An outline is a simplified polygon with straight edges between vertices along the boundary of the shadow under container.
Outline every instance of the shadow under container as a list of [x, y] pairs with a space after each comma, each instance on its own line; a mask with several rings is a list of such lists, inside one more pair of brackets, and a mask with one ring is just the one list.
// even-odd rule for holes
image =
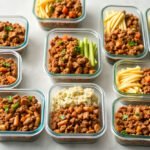
[[119, 91], [119, 90], [116, 83], [116, 76], [118, 71], [122, 69], [129, 68], [133, 68], [139, 66], [143, 69], [144, 68], [150, 68], [150, 64], [149, 61], [137, 60], [121, 60], [117, 62], [116, 62], [113, 67], [113, 86], [114, 90], [118, 95], [123, 96], [136, 96], [140, 97], [145, 96], [150, 96], [150, 94], [145, 94], [131, 93], [127, 93]]
[[[103, 90], [97, 85], [92, 83], [61, 83], [57, 84], [54, 84], [56, 85], [52, 86], [49, 92], [47, 108], [46, 115], [46, 127], [45, 127], [47, 132], [56, 142], [61, 143], [95, 143], [98, 139], [102, 137], [106, 130], [106, 114], [104, 102], [105, 98]], [[51, 114], [50, 116], [52, 102], [53, 96], [60, 90], [64, 88], [69, 88], [74, 86], [80, 86], [84, 88], [90, 88], [94, 89], [94, 91], [98, 97], [99, 103], [100, 115], [101, 129], [98, 133], [90, 134], [72, 133], [74, 134], [65, 133], [61, 133], [59, 134], [52, 131], [50, 126]]]
[[17, 65], [17, 78], [15, 82], [9, 85], [0, 85], [0, 90], [3, 89], [8, 88], [12, 88], [17, 87], [20, 83], [22, 79], [22, 59], [20, 55], [16, 52], [11, 50], [8, 50], [4, 51], [0, 51], [0, 57], [8, 58], [12, 58], [14, 61], [15, 59], [15, 61]]
[[145, 20], [146, 18], [147, 31], [148, 44], [149, 52], [150, 50], [150, 8], [146, 11], [145, 18], [146, 16]]
[[28, 43], [28, 37], [29, 27], [29, 23], [27, 19], [25, 17], [21, 16], [0, 16], [0, 21], [3, 22], [10, 21], [8, 22], [15, 24], [13, 23], [17, 23], [25, 28], [25, 36], [24, 41], [21, 45], [15, 46], [10, 47], [12, 46], [0, 46], [0, 50], [6, 50], [8, 49], [14, 51], [21, 52], [27, 47]]
[[[45, 46], [44, 66], [45, 70], [49, 76], [53, 78], [54, 79], [65, 80], [66, 82], [71, 81], [78, 80], [85, 81], [94, 79], [99, 76], [102, 70], [101, 50], [100, 42], [100, 38], [99, 34], [95, 31], [90, 29], [69, 29], [63, 28], [65, 29], [58, 28], [56, 29], [54, 29], [47, 34], [47, 36]], [[50, 42], [54, 37], [58, 36], [62, 37], [60, 36], [67, 35], [72, 36], [78, 39], [82, 39], [82, 41], [84, 37], [86, 37], [90, 40], [95, 42], [97, 46], [97, 57], [96, 59], [98, 63], [97, 64], [95, 67], [96, 71], [94, 74], [69, 74], [53, 73], [49, 72], [49, 60], [50, 56], [49, 52], [50, 46]]]
[[50, 30], [56, 28], [74, 28], [78, 27], [79, 24], [85, 19], [86, 15], [86, 0], [81, 0], [82, 10], [82, 15], [80, 17], [72, 19], [62, 18], [42, 18], [38, 17], [38, 15], [36, 13], [36, 8], [37, 0], [34, 0], [33, 9], [33, 13], [41, 27], [45, 30]]
[[146, 105], [150, 106], [150, 96], [149, 98], [143, 97], [142, 98], [136, 97], [121, 97], [117, 99], [113, 102], [112, 111], [112, 131], [115, 136], [115, 137], [117, 141], [118, 142], [123, 145], [140, 146], [150, 146], [150, 136], [138, 135], [123, 135], [116, 130], [115, 127], [115, 114], [118, 110], [120, 107], [130, 105]]
[[[142, 14], [139, 9], [133, 6], [125, 6], [113, 5], [109, 5], [105, 7], [101, 10], [100, 16], [101, 14], [101, 18], [100, 25], [101, 25], [100, 32], [102, 35], [102, 48], [104, 49], [107, 61], [109, 62], [107, 63], [113, 64], [117, 61], [122, 59], [126, 59], [130, 60], [128, 59], [136, 60], [144, 58], [147, 55], [148, 51], [147, 42], [145, 41], [147, 41], [146, 37], [145, 28], [143, 20]], [[130, 55], [118, 55], [109, 53], [105, 48], [105, 35], [104, 37], [105, 31], [104, 23], [104, 18], [106, 14], [107, 11], [113, 11], [111, 10], [116, 11], [126, 11], [126, 12], [134, 15], [138, 17], [139, 18], [139, 22], [141, 31], [142, 37], [144, 48], [143, 52], [141, 54], [132, 56]]]
[[18, 131], [0, 131], [0, 141], [15, 141], [20, 142], [18, 141], [28, 142], [36, 140], [40, 135], [41, 131], [42, 132], [44, 128], [44, 119], [45, 103], [45, 99], [43, 93], [37, 90], [23, 89], [15, 89], [11, 90], [2, 90], [0, 91], [0, 95], [1, 97], [5, 97], [9, 95], [14, 95], [18, 94], [20, 96], [31, 96], [31, 95], [35, 96], [40, 103], [41, 105], [41, 122], [38, 128], [32, 131], [24, 131], [26, 132]]

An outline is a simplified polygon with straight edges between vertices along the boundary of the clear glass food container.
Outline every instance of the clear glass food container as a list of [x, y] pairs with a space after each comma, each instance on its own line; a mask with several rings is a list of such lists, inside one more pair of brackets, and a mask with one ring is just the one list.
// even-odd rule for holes
[[[68, 81], [73, 80], [80, 80], [78, 79], [85, 80], [89, 80], [94, 79], [99, 76], [102, 70], [101, 50], [100, 40], [100, 36], [99, 35], [96, 31], [89, 29], [70, 29], [62, 28], [64, 29], [58, 28], [56, 29], [54, 29], [47, 34], [45, 46], [44, 66], [45, 70], [49, 76], [54, 78], [55, 79], [60, 79], [62, 80], [67, 79]], [[54, 37], [58, 36], [62, 36], [67, 34], [67, 35], [75, 37], [79, 39], [84, 39], [82, 38], [86, 37], [90, 40], [95, 42], [97, 46], [97, 57], [96, 59], [98, 63], [97, 62], [97, 66], [95, 66], [96, 72], [93, 74], [67, 74], [53, 73], [49, 72], [48, 68], [49, 56], [50, 42]]]
[[149, 61], [139, 60], [121, 60], [117, 62], [116, 62], [113, 67], [113, 85], [114, 91], [118, 94], [122, 96], [137, 96], [141, 97], [146, 96], [150, 96], [150, 94], [145, 94], [131, 93], [127, 93], [119, 91], [116, 83], [116, 75], [119, 70], [123, 69], [129, 67], [127, 68], [132, 68], [138, 66], [140, 66], [142, 68], [150, 68], [150, 64]]
[[147, 10], [145, 16], [146, 18], [144, 19], [146, 19], [147, 31], [148, 42], [149, 52], [150, 50], [150, 8], [148, 9]]
[[5, 97], [9, 95], [15, 95], [17, 94], [21, 96], [30, 96], [32, 95], [36, 97], [37, 99], [41, 104], [41, 122], [38, 128], [32, 131], [24, 131], [26, 132], [18, 131], [0, 131], [0, 141], [28, 141], [26, 142], [31, 141], [33, 141], [37, 139], [40, 135], [40, 134], [44, 128], [44, 119], [45, 103], [45, 98], [43, 94], [43, 93], [38, 90], [22, 89], [14, 89], [10, 90], [2, 90], [0, 91], [0, 95], [1, 97]]
[[20, 83], [22, 79], [22, 58], [21, 57], [17, 52], [9, 50], [4, 50], [6, 51], [0, 51], [0, 57], [9, 58], [10, 58], [14, 59], [17, 65], [17, 80], [13, 83], [9, 85], [0, 85], [0, 90], [6, 88], [12, 88], [17, 87]]
[[115, 114], [118, 110], [120, 107], [130, 105], [146, 105], [150, 106], [150, 96], [149, 98], [147, 97], [148, 98], [144, 97], [142, 98], [136, 97], [121, 97], [117, 99], [113, 102], [112, 111], [112, 131], [115, 136], [116, 140], [121, 144], [125, 145], [129, 145], [136, 146], [136, 145], [141, 146], [150, 146], [150, 136], [136, 135], [123, 135], [117, 131], [116, 132], [115, 125]]
[[86, 0], [81, 0], [82, 10], [82, 15], [80, 17], [72, 19], [60, 18], [41, 18], [37, 16], [36, 11], [36, 6], [37, 0], [34, 0], [33, 9], [33, 13], [41, 27], [45, 30], [50, 30], [54, 28], [74, 28], [78, 27], [79, 23], [80, 23], [85, 19], [86, 15]]
[[0, 50], [4, 50], [11, 49], [9, 50], [20, 52], [24, 49], [25, 49], [28, 43], [28, 39], [29, 25], [28, 21], [25, 17], [21, 16], [0, 16], [0, 21], [2, 22], [6, 21], [4, 22], [8, 21], [12, 23], [17, 23], [21, 25], [25, 28], [25, 37], [24, 41], [21, 45], [12, 47], [10, 46], [0, 46]]
[[[49, 92], [47, 104], [46, 117], [46, 124], [45, 128], [47, 132], [56, 142], [61, 143], [93, 143], [97, 141], [98, 139], [102, 137], [106, 130], [106, 114], [104, 102], [105, 100], [104, 92], [98, 85], [91, 83], [58, 83], [51, 87]], [[70, 134], [66, 134], [64, 133], [58, 134], [52, 131], [49, 125], [50, 120], [51, 118], [50, 114], [51, 110], [52, 97], [60, 90], [64, 88], [74, 87], [72, 86], [74, 86], [80, 86], [84, 88], [90, 88], [94, 89], [94, 91], [98, 97], [99, 99], [100, 116], [101, 124], [101, 129], [98, 133], [90, 134], [78, 134], [80, 133], [74, 134], [76, 133]]]
[[[121, 59], [133, 59], [135, 60], [144, 58], [147, 55], [148, 51], [147, 42], [145, 41], [147, 41], [146, 37], [145, 28], [143, 20], [142, 14], [139, 9], [133, 6], [125, 6], [113, 5], [109, 5], [105, 7], [101, 10], [100, 16], [101, 14], [100, 25], [101, 25], [100, 32], [102, 35], [102, 48], [104, 49], [106, 56], [107, 60], [110, 64], [114, 64], [117, 61]], [[139, 19], [139, 21], [141, 29], [142, 36], [143, 40], [144, 48], [143, 54], [142, 52], [140, 55], [133, 56], [125, 55], [117, 55], [109, 53], [105, 48], [104, 31], [104, 26], [103, 21], [104, 23], [104, 18], [106, 14], [107, 11], [111, 11], [112, 10], [116, 10], [121, 11], [125, 10], [128, 13], [130, 13], [138, 17]]]

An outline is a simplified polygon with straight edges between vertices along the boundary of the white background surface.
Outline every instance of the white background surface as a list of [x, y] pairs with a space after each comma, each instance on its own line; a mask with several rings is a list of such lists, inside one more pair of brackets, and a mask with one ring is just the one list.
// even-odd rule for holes
[[[33, 0], [0, 0], [0, 15], [15, 15], [15, 14], [24, 16], [28, 19], [30, 24], [29, 39], [29, 43], [28, 48], [24, 50], [22, 54], [23, 62], [23, 79], [19, 87], [20, 88], [37, 88], [44, 92], [47, 99], [47, 94], [50, 87], [55, 82], [51, 79], [50, 79], [44, 71], [43, 66], [44, 41], [45, 40], [46, 32], [41, 29], [37, 22], [32, 13], [32, 8]], [[116, 95], [113, 91], [112, 86], [112, 66], [107, 63], [103, 53], [103, 69], [102, 73], [98, 79], [92, 82], [98, 83], [106, 92], [106, 99], [107, 117], [108, 128], [106, 133], [97, 143], [93, 144], [73, 144], [75, 145], [67, 144], [59, 144], [55, 143], [49, 135], [44, 131], [41, 136], [37, 141], [29, 143], [17, 142], [6, 142], [0, 143], [0, 150], [41, 150], [39, 149], [46, 150], [71, 150], [69, 149], [76, 150], [99, 150], [97, 149], [106, 150], [149, 150], [150, 148], [127, 146], [122, 146], [118, 144], [115, 140], [113, 135], [110, 129], [111, 117], [111, 106], [113, 101], [116, 97]], [[137, 6], [144, 13], [147, 8], [150, 7], [150, 3], [149, 0], [87, 0], [87, 17], [83, 22], [82, 27], [91, 28], [99, 32], [100, 25], [99, 27], [99, 10], [106, 5], [112, 4], [131, 5]], [[147, 58], [149, 59], [149, 55]]]

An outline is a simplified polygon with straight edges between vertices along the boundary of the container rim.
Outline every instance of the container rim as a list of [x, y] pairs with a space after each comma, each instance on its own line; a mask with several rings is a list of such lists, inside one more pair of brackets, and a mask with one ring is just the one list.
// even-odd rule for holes
[[[112, 105], [112, 118], [111, 116], [112, 120], [111, 129], [114, 135], [119, 138], [126, 140], [131, 140], [129, 141], [135, 140], [139, 140], [140, 141], [145, 140], [146, 141], [150, 141], [150, 136], [136, 135], [123, 135], [117, 131], [116, 130], [114, 126], [114, 122], [115, 118], [114, 120], [115, 111], [113, 110], [115, 110], [115, 106], [117, 102], [121, 100], [123, 98], [127, 98], [132, 99], [136, 97], [120, 97], [116, 99], [115, 99]], [[138, 97], [138, 98], [142, 99], [139, 97]]]
[[17, 80], [15, 81], [16, 82], [9, 85], [0, 85], [0, 90], [4, 89], [7, 88], [5, 89], [9, 88], [13, 88], [19, 85], [22, 79], [22, 59], [19, 53], [15, 52], [16, 51], [12, 51], [8, 49], [6, 50], [0, 50], [0, 56], [2, 54], [6, 55], [4, 54], [10, 54], [16, 57], [17, 69]]
[[33, 13], [37, 20], [38, 18], [39, 21], [43, 21], [46, 22], [47, 21], [59, 23], [59, 22], [62, 23], [66, 22], [67, 23], [76, 23], [81, 22], [84, 18], [85, 20], [86, 14], [86, 0], [80, 0], [83, 2], [82, 9], [82, 15], [80, 17], [73, 19], [69, 19], [55, 18], [49, 18], [45, 19], [47, 18], [42, 18], [38, 17], [35, 11], [37, 11], [35, 9], [36, 1], [38, 0], [34, 0], [33, 5], [32, 13]]
[[[106, 117], [105, 102], [104, 103], [105, 99], [105, 94], [102, 88], [96, 84], [92, 83], [58, 83], [52, 86], [51, 87], [49, 91], [47, 104], [46, 125], [46, 132], [51, 136], [54, 138], [62, 138], [60, 139], [69, 138], [77, 139], [79, 138], [83, 138], [90, 139], [88, 138], [96, 139], [102, 136], [103, 136], [106, 131], [107, 125], [106, 121]], [[102, 114], [102, 118], [103, 126], [101, 130], [97, 133], [93, 134], [80, 134], [82, 133], [74, 134], [58, 134], [52, 131], [50, 127], [49, 126], [48, 118], [49, 116], [48, 112], [50, 104], [50, 94], [54, 87], [58, 86], [62, 86], [62, 88], [64, 84], [65, 85], [69, 87], [77, 86], [81, 85], [82, 86], [93, 86], [100, 94], [101, 92], [101, 106], [100, 104], [102, 111], [101, 109]]]
[[121, 96], [132, 96], [145, 97], [149, 97], [150, 95], [150, 94], [143, 94], [131, 93], [127, 93], [119, 91], [116, 84], [116, 77], [117, 71], [116, 71], [118, 66], [121, 64], [126, 63], [133, 64], [140, 63], [138, 64], [142, 63], [140, 64], [149, 63], [149, 61], [147, 60], [120, 60], [114, 64], [113, 69], [113, 84], [114, 82], [113, 87], [114, 91], [120, 95]]
[[28, 42], [29, 27], [29, 22], [28, 21], [24, 16], [16, 15], [12, 16], [14, 15], [2, 15], [4, 16], [0, 15], [0, 18], [15, 18], [13, 19], [18, 18], [19, 18], [24, 20], [26, 25], [22, 27], [26, 28], [25, 29], [25, 38], [23, 43], [18, 46], [12, 46], [14, 47], [6, 46], [0, 46], [0, 50], [11, 49], [9, 50], [19, 51], [27, 46]]
[[13, 93], [18, 92], [35, 92], [39, 94], [41, 98], [41, 102], [42, 100], [41, 105], [42, 106], [41, 113], [41, 122], [38, 128], [32, 131], [24, 131], [26, 132], [18, 131], [0, 131], [1, 136], [9, 137], [7, 136], [11, 137], [15, 136], [16, 137], [28, 136], [28, 137], [37, 135], [42, 132], [42, 131], [44, 128], [44, 119], [45, 103], [45, 99], [44, 95], [40, 90], [34, 89], [2, 89], [0, 92], [0, 93], [5, 92], [15, 92]]
[[[139, 59], [141, 59], [145, 57], [147, 55], [148, 51], [147, 42], [145, 41], [147, 41], [145, 37], [146, 37], [146, 32], [145, 34], [144, 26], [143, 17], [141, 12], [137, 7], [130, 5], [108, 5], [104, 6], [100, 12], [100, 25], [102, 28], [100, 32], [101, 32], [102, 36], [102, 47], [107, 57], [113, 59], [136, 59], [134, 60]], [[107, 51], [104, 46], [104, 26], [103, 21], [104, 19], [103, 14], [105, 9], [110, 8], [108, 7], [124, 8], [130, 8], [135, 9], [138, 15], [139, 20], [140, 20], [142, 37], [143, 38], [142, 41], [143, 39], [144, 48], [143, 52], [140, 54], [135, 56], [123, 55], [118, 55], [112, 54]]]
[[[100, 42], [101, 38], [100, 40], [100, 35], [94, 30], [87, 28], [55, 28], [48, 32], [45, 40], [45, 46], [44, 50], [45, 48], [44, 57], [44, 64], [43, 64], [45, 72], [51, 77], [57, 78], [78, 79], [76, 78], [87, 79], [93, 79], [97, 77], [101, 74], [102, 70], [102, 66], [101, 49], [102, 49], [101, 46]], [[63, 74], [57, 73], [59, 74], [49, 72], [48, 68], [47, 67], [47, 56], [49, 55], [48, 53], [48, 49], [47, 45], [49, 45], [46, 43], [49, 43], [48, 38], [50, 35], [51, 34], [57, 32], [57, 31], [60, 32], [65, 31], [69, 33], [69, 31], [72, 32], [76, 33], [79, 32], [88, 32], [97, 38], [98, 42], [97, 47], [98, 45], [98, 52], [97, 50], [98, 56], [98, 67], [95, 73], [93, 74]]]

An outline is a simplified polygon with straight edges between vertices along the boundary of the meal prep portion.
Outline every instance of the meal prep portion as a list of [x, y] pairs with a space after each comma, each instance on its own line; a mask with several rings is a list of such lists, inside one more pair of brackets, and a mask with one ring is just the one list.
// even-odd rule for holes
[[0, 46], [6, 46], [15, 47], [20, 45], [24, 42], [25, 38], [25, 28], [21, 25], [17, 23], [12, 23], [7, 21], [5, 22], [0, 21]]
[[50, 57], [49, 58], [49, 71], [52, 73], [72, 74], [94, 74], [96, 71], [95, 67], [96, 68], [98, 61], [96, 58], [97, 58], [97, 48], [96, 44], [91, 41], [89, 41], [86, 37], [82, 40], [77, 39], [76, 37], [72, 37], [68, 35], [62, 35], [64, 36], [60, 37], [57, 36], [50, 41], [50, 46], [49, 53]]
[[115, 129], [123, 135], [139, 135], [150, 136], [150, 106], [148, 105], [126, 105], [128, 106], [123, 106], [119, 108], [115, 114], [115, 119], [114, 123], [115, 125]]
[[131, 93], [144, 94], [150, 94], [150, 68], [142, 68], [139, 66], [135, 66], [137, 67], [130, 68], [126, 68], [119, 70], [116, 74], [116, 85], [119, 91], [127, 93]]
[[17, 73], [17, 69], [18, 71], [17, 65], [15, 60], [11, 58], [8, 58], [0, 57], [0, 85], [9, 85], [14, 83], [15, 82], [16, 82], [18, 74]]
[[41, 18], [64, 18], [68, 19], [77, 18], [81, 16], [82, 14], [82, 5], [80, 0], [37, 0], [36, 7], [35, 5], [36, 9], [36, 15]]
[[0, 131], [32, 131], [38, 128], [40, 124], [41, 120], [41, 105], [38, 101], [35, 96], [22, 96], [16, 95], [12, 96], [10, 95], [6, 97], [0, 97]]
[[105, 41], [105, 50], [111, 54], [120, 55], [128, 55], [132, 56], [141, 54], [144, 50], [144, 46], [142, 36], [140, 25], [140, 22], [138, 17], [125, 11], [107, 11], [104, 19]]
[[50, 119], [50, 129], [57, 133], [84, 133], [88, 134], [93, 133], [98, 133], [101, 129], [100, 113], [99, 102], [98, 98], [96, 94], [92, 88], [83, 88], [79, 86], [75, 86], [75, 87], [66, 88], [62, 89], [55, 94], [52, 98], [51, 106]]

